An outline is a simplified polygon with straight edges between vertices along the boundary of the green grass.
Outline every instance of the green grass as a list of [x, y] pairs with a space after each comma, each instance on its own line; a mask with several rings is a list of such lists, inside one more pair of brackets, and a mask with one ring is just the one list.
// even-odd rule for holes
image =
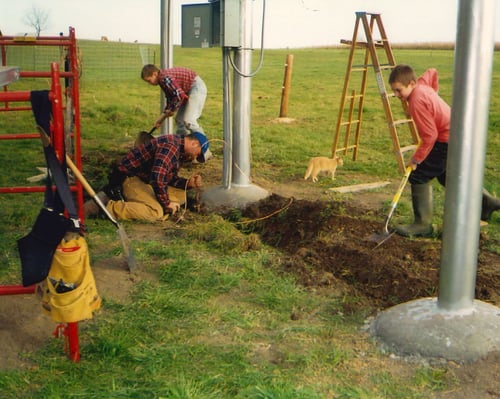
[[[155, 277], [137, 282], [130, 298], [124, 301], [112, 300], [103, 291], [104, 307], [92, 321], [80, 323], [82, 360], [78, 363], [68, 362], [57, 339], [34, 353], [24, 354], [34, 364], [31, 368], [0, 372], [0, 389], [3, 398], [177, 398], [181, 399], [240, 398], [423, 398], [452, 386], [443, 367], [401, 365], [403, 373], [379, 366], [385, 361], [360, 330], [369, 311], [343, 315], [343, 303], [357, 299], [313, 294], [277, 272], [281, 254], [261, 244], [256, 236], [239, 232], [234, 225], [215, 214], [193, 224], [167, 233], [163, 240], [151, 239], [134, 243], [136, 255], [142, 267]], [[330, 154], [348, 53], [345, 49], [266, 50], [262, 69], [252, 81], [252, 175], [280, 183], [301, 179], [308, 157]], [[137, 49], [123, 51], [120, 43], [81, 42], [84, 66], [81, 84], [82, 149], [92, 162], [84, 165], [84, 172], [96, 187], [104, 183], [109, 161], [128, 148], [139, 130], [149, 130], [159, 111], [159, 92], [138, 79], [141, 62]], [[339, 185], [353, 184], [372, 177], [398, 179], [399, 175], [377, 90], [371, 78], [364, 113], [364, 125], [358, 161], [347, 161], [337, 179]], [[42, 194], [0, 195], [0, 282], [6, 284], [19, 282], [19, 261], [15, 241], [28, 231], [42, 203]], [[222, 66], [220, 49], [175, 49], [174, 62], [198, 70], [206, 82], [210, 92], [201, 122], [211, 138], [222, 138]], [[44, 165], [42, 149], [38, 142], [1, 142], [0, 163], [2, 170], [0, 185], [24, 184], [26, 178], [39, 172], [34, 167]], [[418, 72], [434, 65], [440, 72], [442, 96], [450, 101], [454, 53], [450, 50], [422, 49], [395, 49], [396, 60], [414, 65]], [[500, 162], [500, 100], [492, 95], [485, 179], [485, 187], [500, 196], [497, 166]], [[94, 239], [108, 245], [114, 238], [114, 227], [98, 220], [88, 222], [90, 233], [90, 251], [95, 262], [116, 255], [121, 249], [95, 250]], [[273, 123], [279, 115], [285, 60], [288, 52], [295, 54], [288, 116], [297, 120], [291, 125]], [[0, 131], [28, 131], [34, 127], [30, 112], [0, 114]], [[487, 231], [491, 248], [500, 252], [500, 217], [496, 214]], [[500, 55], [495, 53], [492, 93], [500, 91]], [[442, 208], [443, 194], [436, 184], [436, 209]], [[401, 213], [410, 213], [409, 202], [401, 201]], [[112, 47], [122, 52], [120, 57], [109, 56]], [[214, 145], [212, 150], [220, 156], [223, 147]], [[26, 89], [31, 83], [20, 82], [18, 87]], [[440, 222], [440, 212], [436, 211], [436, 221]]]

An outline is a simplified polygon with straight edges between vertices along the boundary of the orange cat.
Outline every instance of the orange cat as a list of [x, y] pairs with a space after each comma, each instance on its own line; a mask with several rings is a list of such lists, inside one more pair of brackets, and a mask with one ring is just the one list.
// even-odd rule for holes
[[321, 157], [312, 157], [309, 161], [307, 169], [303, 179], [307, 180], [311, 175], [313, 183], [318, 181], [317, 177], [320, 172], [328, 172], [333, 181], [337, 167], [343, 165], [343, 160], [338, 157], [333, 158]]

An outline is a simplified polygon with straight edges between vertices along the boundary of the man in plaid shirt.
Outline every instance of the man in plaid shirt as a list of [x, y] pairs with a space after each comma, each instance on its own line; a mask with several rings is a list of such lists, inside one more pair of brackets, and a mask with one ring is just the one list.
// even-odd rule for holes
[[[124, 156], [120, 162], [113, 170], [109, 176], [109, 184], [97, 195], [115, 217], [124, 220], [142, 220], [153, 221], [162, 220], [170, 214], [175, 214], [186, 201], [186, 190], [192, 188], [200, 188], [202, 183], [200, 174], [194, 174], [188, 179], [177, 176], [183, 162], [195, 160], [200, 163], [206, 162], [211, 156], [208, 140], [204, 134], [198, 132], [187, 135], [162, 135], [155, 138], [151, 136]], [[98, 214], [99, 209], [91, 199], [84, 204], [84, 212], [87, 217]], [[118, 192], [123, 193], [124, 198], [120, 199], [113, 195]]]
[[161, 70], [153, 64], [148, 64], [143, 67], [141, 74], [141, 78], [148, 83], [155, 86], [159, 85], [164, 93], [166, 100], [166, 105], [162, 115], [154, 122], [154, 127], [157, 128], [162, 124], [165, 119], [172, 116], [177, 112], [175, 119], [177, 127], [177, 134], [186, 134], [196, 132], [205, 133], [198, 123], [198, 119], [201, 117], [207, 94], [207, 89], [205, 83], [197, 73], [187, 68], [181, 67], [177, 67]]

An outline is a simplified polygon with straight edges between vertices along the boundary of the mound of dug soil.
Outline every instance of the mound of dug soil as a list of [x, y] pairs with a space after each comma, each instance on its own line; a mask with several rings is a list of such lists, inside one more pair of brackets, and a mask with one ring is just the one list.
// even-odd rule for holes
[[[345, 204], [320, 201], [299, 200], [272, 195], [247, 207], [242, 213], [244, 218], [256, 221], [245, 225], [260, 235], [264, 243], [281, 249], [285, 253], [284, 270], [295, 275], [300, 284], [312, 288], [334, 286], [339, 283], [355, 295], [364, 298], [358, 305], [365, 307], [368, 303], [377, 308], [384, 308], [414, 299], [438, 295], [441, 243], [440, 239], [408, 239], [394, 234], [380, 246], [367, 239], [374, 233], [380, 233], [384, 222], [375, 223], [366, 210], [350, 207]], [[481, 250], [478, 258], [476, 290], [476, 298], [500, 306], [500, 274], [498, 268], [500, 257], [493, 253]]]

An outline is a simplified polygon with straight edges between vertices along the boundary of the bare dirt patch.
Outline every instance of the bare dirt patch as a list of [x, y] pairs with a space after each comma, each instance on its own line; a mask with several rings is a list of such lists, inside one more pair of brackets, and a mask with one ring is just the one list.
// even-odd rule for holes
[[[284, 270], [297, 276], [297, 282], [308, 287], [336, 286], [338, 280], [346, 283], [353, 293], [361, 298], [367, 298], [373, 308], [384, 308], [415, 299], [437, 295], [439, 278], [438, 273], [441, 254], [441, 241], [437, 239], [408, 239], [394, 234], [379, 247], [368, 239], [373, 233], [381, 230], [382, 223], [374, 221], [370, 211], [361, 210], [343, 203], [303, 200], [272, 195], [267, 198], [249, 206], [243, 212], [244, 217], [259, 220], [253, 228], [253, 232], [258, 232], [264, 242], [287, 253], [287, 259], [284, 263]], [[500, 256], [486, 251], [481, 251], [478, 257], [478, 268], [476, 288], [476, 298], [496, 305], [500, 304], [500, 276], [498, 272]], [[280, 209], [284, 211], [269, 218], [264, 217]]]

